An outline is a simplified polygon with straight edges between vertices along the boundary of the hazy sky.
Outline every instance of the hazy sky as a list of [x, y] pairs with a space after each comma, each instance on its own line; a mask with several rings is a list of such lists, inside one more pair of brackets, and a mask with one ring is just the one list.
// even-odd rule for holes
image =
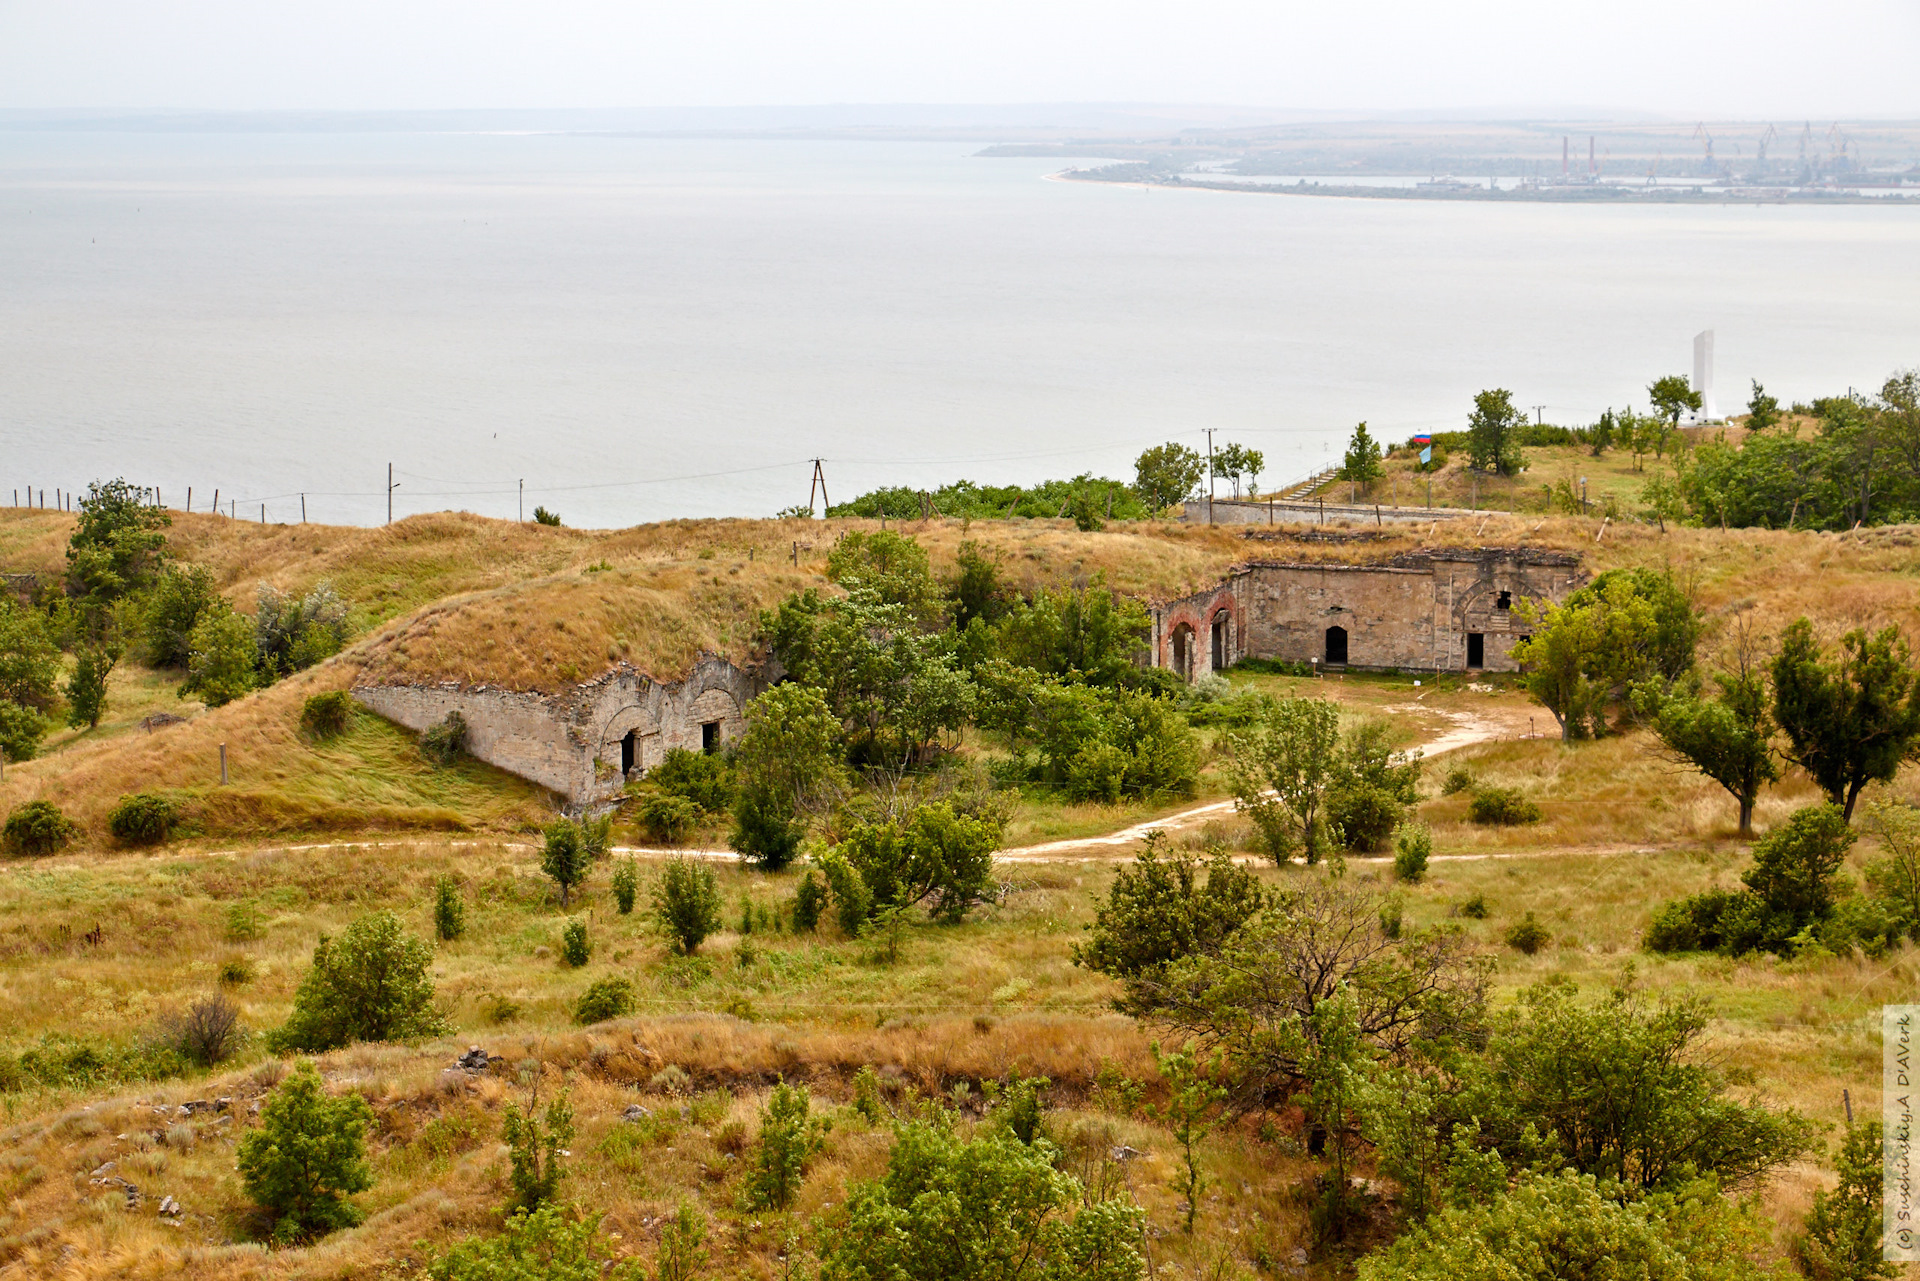
[[984, 0], [935, 4], [898, 0], [369, 0], [0, 0], [0, 107], [318, 108], [589, 107], [758, 104], [1123, 102], [1228, 103], [1283, 108], [1469, 111], [1490, 108], [1597, 108], [1708, 116], [1920, 116], [1920, 4], [1913, 0], [1523, 0], [1377, 0], [1373, 3], [1206, 0]]

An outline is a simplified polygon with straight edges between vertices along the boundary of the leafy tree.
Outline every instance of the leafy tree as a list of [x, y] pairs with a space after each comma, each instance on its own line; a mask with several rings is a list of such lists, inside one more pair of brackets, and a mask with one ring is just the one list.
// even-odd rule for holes
[[537, 1083], [534, 1095], [525, 1113], [511, 1100], [504, 1109], [502, 1136], [508, 1146], [512, 1192], [508, 1207], [510, 1211], [532, 1211], [555, 1201], [566, 1172], [560, 1161], [574, 1137], [574, 1116], [568, 1095], [564, 1092], [546, 1108], [544, 1117], [539, 1113]]
[[1830, 916], [1835, 902], [1834, 881], [1855, 838], [1842, 812], [1833, 805], [1804, 806], [1755, 845], [1753, 866], [1742, 875], [1742, 881], [1771, 912], [1788, 917], [1796, 930]]
[[570, 920], [562, 929], [562, 955], [567, 964], [576, 968], [586, 965], [591, 957], [591, 946], [587, 924], [584, 920]]
[[1098, 580], [1086, 586], [1038, 591], [1030, 601], [1015, 605], [1000, 626], [1000, 652], [1007, 661], [1047, 675], [1103, 686], [1119, 684], [1135, 671], [1133, 658], [1149, 619], [1138, 601], [1119, 595]]
[[67, 818], [53, 802], [33, 799], [14, 808], [8, 814], [4, 827], [0, 829], [0, 841], [8, 853], [18, 856], [42, 857], [56, 853], [70, 843], [79, 833], [79, 828]]
[[1161, 979], [1141, 982], [1137, 1004], [1206, 1052], [1221, 1050], [1244, 1090], [1257, 1097], [1283, 1098], [1300, 1079], [1318, 1033], [1315, 1011], [1344, 987], [1350, 991], [1355, 1025], [1371, 1053], [1398, 1054], [1416, 1039], [1437, 1040], [1478, 1026], [1485, 1002], [1486, 967], [1469, 939], [1456, 928], [1388, 930], [1383, 917], [1384, 895], [1336, 876], [1313, 875], [1295, 887], [1273, 893], [1268, 906], [1234, 933], [1214, 955], [1192, 954], [1169, 965]]
[[1635, 1277], [1648, 1281], [1787, 1281], [1784, 1272], [1767, 1261], [1771, 1234], [1754, 1206], [1730, 1203], [1709, 1184], [1694, 1185], [1674, 1195], [1624, 1202], [1604, 1195], [1594, 1178], [1565, 1172], [1553, 1175], [1524, 1174], [1515, 1188], [1483, 1201], [1463, 1204], [1432, 1218], [1359, 1263], [1359, 1281], [1559, 1281], [1563, 1278]]
[[300, 721], [302, 729], [316, 741], [323, 742], [341, 736], [350, 728], [356, 713], [356, 707], [350, 694], [343, 690], [333, 690], [310, 696], [303, 701]]
[[1374, 484], [1384, 476], [1381, 447], [1369, 434], [1365, 422], [1361, 422], [1356, 428], [1346, 450], [1338, 478], [1358, 485], [1363, 492], [1370, 493]]
[[743, 1185], [742, 1200], [748, 1210], [786, 1210], [801, 1187], [807, 1162], [821, 1149], [825, 1132], [832, 1127], [827, 1119], [810, 1115], [810, 1098], [805, 1086], [776, 1085], [760, 1115], [760, 1130], [752, 1163]]
[[956, 554], [956, 572], [946, 585], [946, 593], [956, 631], [964, 632], [976, 618], [986, 624], [994, 624], [1006, 611], [1010, 592], [1000, 577], [1000, 563], [996, 556], [972, 540], [961, 542]]
[[50, 722], [36, 710], [0, 699], [0, 756], [6, 761], [22, 761], [30, 759], [36, 754], [41, 741], [52, 727]]
[[1724, 788], [1738, 803], [1738, 835], [1752, 837], [1752, 815], [1760, 789], [1780, 777], [1771, 745], [1774, 730], [1767, 692], [1751, 646], [1742, 643], [1736, 652], [1734, 669], [1716, 674], [1717, 697], [1702, 697], [1697, 686], [1664, 694], [1654, 681], [1636, 688], [1634, 702], [1671, 758], [1688, 763]]
[[708, 814], [724, 814], [732, 807], [735, 784], [732, 767], [725, 755], [674, 748], [666, 752], [660, 763], [647, 773], [643, 786], [667, 796], [684, 799]]
[[304, 596], [292, 596], [264, 583], [259, 587], [254, 622], [258, 662], [263, 675], [268, 681], [307, 668], [339, 651], [350, 635], [346, 606], [328, 582], [321, 582]]
[[537, 506], [533, 515], [536, 524], [548, 527], [560, 527], [562, 523], [560, 515], [547, 509], [543, 506]]
[[108, 678], [120, 655], [119, 647], [84, 644], [77, 650], [75, 667], [66, 684], [69, 727], [95, 729], [106, 709]]
[[1270, 703], [1251, 729], [1227, 736], [1225, 742], [1230, 782], [1236, 798], [1236, 809], [1252, 819], [1268, 854], [1279, 864], [1288, 861], [1297, 850], [1304, 849], [1308, 863], [1317, 862], [1329, 843], [1323, 804], [1333, 779], [1339, 732], [1339, 711], [1330, 701], [1290, 697]]
[[1512, 402], [1511, 393], [1503, 388], [1479, 392], [1475, 397], [1475, 406], [1469, 417], [1467, 434], [1470, 465], [1479, 471], [1492, 471], [1509, 476], [1517, 474], [1524, 465], [1524, 457], [1520, 449], [1519, 434], [1525, 422], [1524, 415]]
[[922, 626], [934, 624], [940, 612], [940, 593], [932, 575], [928, 553], [915, 539], [892, 531], [853, 531], [843, 534], [828, 555], [827, 577], [849, 591], [864, 590], [881, 602], [902, 607]]
[[1394, 868], [1397, 879], [1409, 883], [1417, 883], [1424, 879], [1429, 863], [1432, 847], [1431, 831], [1423, 823], [1404, 824], [1396, 831]]
[[1007, 730], [1017, 746], [1023, 735], [1030, 735], [1039, 751], [1041, 780], [1064, 789], [1072, 799], [1114, 802], [1125, 796], [1188, 796], [1193, 793], [1199, 771], [1198, 743], [1189, 722], [1170, 701], [1123, 689], [1110, 689], [1058, 680], [1025, 681], [1022, 705], [1011, 713], [1000, 712], [991, 719], [995, 727]]
[[1593, 427], [1589, 429], [1587, 438], [1590, 449], [1590, 457], [1601, 458], [1607, 449], [1615, 446], [1617, 433], [1617, 418], [1610, 407], [1604, 411]]
[[363, 1214], [345, 1199], [372, 1186], [372, 1173], [365, 1156], [364, 1135], [373, 1118], [371, 1109], [360, 1095], [349, 1093], [330, 1100], [312, 1062], [303, 1060], [274, 1090], [262, 1106], [259, 1124], [241, 1136], [237, 1153], [239, 1173], [248, 1197], [274, 1218], [273, 1239], [288, 1244], [360, 1222]]
[[614, 1260], [606, 1254], [600, 1240], [601, 1215], [596, 1213], [575, 1221], [558, 1206], [544, 1206], [529, 1214], [521, 1210], [508, 1219], [499, 1235], [469, 1238], [455, 1243], [447, 1253], [429, 1260], [426, 1270], [431, 1281], [649, 1281], [643, 1264], [637, 1259]]
[[1264, 455], [1261, 451], [1230, 443], [1214, 453], [1213, 463], [1215, 475], [1231, 480], [1236, 499], [1241, 493], [1241, 478], [1248, 477], [1250, 486], [1264, 468]]
[[1910, 936], [1920, 936], [1920, 812], [1905, 804], [1880, 802], [1869, 806], [1864, 826], [1879, 842], [1883, 857], [1870, 861], [1865, 870], [1867, 883], [1895, 919]]
[[152, 502], [151, 490], [118, 480], [89, 483], [88, 494], [78, 500], [79, 518], [67, 548], [67, 588], [83, 616], [98, 616], [117, 601], [128, 598], [152, 584], [167, 556], [164, 530], [171, 525], [170, 515]]
[[1194, 490], [1204, 474], [1205, 462], [1196, 451], [1182, 444], [1171, 442], [1145, 450], [1136, 461], [1136, 480], [1133, 487], [1148, 508], [1157, 514], [1186, 499]]
[[1146, 1268], [1137, 1250], [1144, 1215], [1129, 1202], [1088, 1197], [1076, 1180], [1054, 1168], [1057, 1150], [1044, 1139], [1028, 1146], [1000, 1128], [982, 1130], [968, 1141], [931, 1119], [898, 1127], [886, 1175], [852, 1189], [843, 1224], [829, 1232], [822, 1252], [821, 1281], [862, 1281], [883, 1276], [891, 1281], [1066, 1281], [1143, 1281]]
[[1184, 1231], [1191, 1237], [1201, 1193], [1207, 1183], [1199, 1163], [1199, 1145], [1223, 1118], [1218, 1112], [1228, 1093], [1216, 1085], [1191, 1048], [1163, 1053], [1157, 1042], [1151, 1046], [1156, 1065], [1168, 1087], [1167, 1101], [1158, 1108], [1159, 1116], [1180, 1148], [1181, 1160], [1172, 1184], [1184, 1201]]
[[242, 697], [256, 686], [259, 655], [253, 625], [245, 616], [232, 612], [210, 611], [202, 616], [189, 637], [188, 678], [181, 693], [198, 693], [209, 707], [218, 707]]
[[1790, 740], [1785, 757], [1803, 768], [1850, 820], [1859, 794], [1869, 782], [1889, 782], [1920, 744], [1920, 684], [1910, 663], [1907, 642], [1894, 625], [1870, 637], [1864, 629], [1854, 629], [1841, 638], [1838, 660], [1827, 663], [1809, 621], [1802, 617], [1787, 628], [1773, 666], [1774, 718]]
[[857, 875], [865, 892], [866, 914], [926, 903], [935, 919], [958, 923], [972, 907], [993, 898], [993, 856], [1002, 832], [996, 818], [959, 812], [948, 801], [917, 806], [903, 817], [854, 824], [831, 852], [832, 860], [843, 864]]
[[219, 594], [213, 573], [206, 566], [168, 564], [157, 577], [145, 601], [145, 634], [149, 657], [158, 666], [185, 668], [190, 658], [192, 633], [203, 618], [212, 613], [229, 612], [231, 608]]
[[621, 915], [631, 915], [639, 887], [635, 860], [630, 857], [616, 862], [611, 877], [611, 890], [615, 900], [617, 912]]
[[842, 724], [820, 690], [804, 684], [783, 683], [765, 691], [746, 706], [746, 730], [735, 749], [736, 769], [740, 781], [735, 808], [735, 825], [728, 843], [745, 857], [769, 870], [778, 870], [793, 860], [806, 833], [806, 811], [839, 774], [835, 743]]
[[1676, 430], [1683, 414], [1700, 411], [1703, 403], [1702, 394], [1692, 388], [1689, 379], [1680, 375], [1669, 375], [1657, 379], [1648, 386], [1649, 401], [1656, 416], [1664, 421], [1668, 432]]
[[1815, 1281], [1893, 1281], [1901, 1275], [1899, 1266], [1883, 1258], [1884, 1206], [1884, 1156], [1881, 1124], [1876, 1121], [1848, 1126], [1838, 1161], [1839, 1185], [1831, 1192], [1817, 1190], [1801, 1234], [1793, 1241], [1793, 1253], [1803, 1272]]
[[1357, 992], [1344, 982], [1317, 1004], [1300, 1025], [1286, 1030], [1297, 1044], [1305, 1090], [1296, 1096], [1312, 1126], [1308, 1150], [1313, 1150], [1312, 1136], [1322, 1136], [1330, 1168], [1310, 1217], [1317, 1235], [1322, 1241], [1343, 1241], [1363, 1209], [1353, 1190], [1350, 1172], [1359, 1139], [1353, 1122], [1363, 1100], [1370, 1046], [1361, 1025]]
[[445, 1030], [446, 1020], [433, 1008], [434, 988], [429, 972], [433, 957], [431, 946], [406, 934], [398, 918], [388, 910], [357, 918], [336, 940], [322, 934], [313, 956], [313, 963], [296, 992], [293, 1010], [285, 1026], [268, 1034], [267, 1045], [274, 1053], [327, 1051], [358, 1041], [395, 1041], [436, 1035]]
[[1370, 721], [1354, 727], [1344, 734], [1328, 785], [1326, 807], [1329, 823], [1348, 849], [1367, 852], [1383, 851], [1417, 798], [1421, 764], [1418, 752], [1402, 757], [1391, 749], [1385, 723]]
[[1666, 576], [1642, 571], [1610, 571], [1557, 605], [1521, 606], [1516, 610], [1533, 631], [1513, 648], [1513, 656], [1522, 666], [1522, 682], [1529, 693], [1556, 717], [1564, 742], [1606, 733], [1605, 710], [1637, 681], [1649, 679], [1675, 680], [1691, 666], [1698, 625], [1686, 600]]
[[650, 898], [653, 914], [673, 944], [674, 950], [683, 955], [693, 955], [707, 936], [719, 930], [721, 924], [720, 899], [716, 878], [711, 868], [694, 860], [675, 855], [667, 859]]
[[571, 891], [584, 881], [591, 869], [592, 855], [587, 846], [580, 823], [561, 817], [545, 829], [541, 863], [542, 871], [555, 881], [560, 890], [562, 911], [569, 907]]
[[1778, 424], [1782, 417], [1779, 401], [1765, 391], [1761, 383], [1755, 378], [1751, 383], [1751, 394], [1748, 404], [1748, 416], [1746, 425], [1750, 431], [1764, 431]]
[[1164, 831], [1150, 832], [1133, 865], [1118, 870], [1105, 903], [1097, 907], [1085, 942], [1072, 947], [1073, 963], [1127, 983], [1128, 993], [1115, 1004], [1135, 1013], [1151, 1006], [1150, 991], [1172, 963], [1188, 956], [1216, 954], [1266, 901], [1256, 876], [1221, 851], [1204, 863], [1205, 881], [1199, 879], [1203, 866], [1193, 851], [1172, 847]]
[[1685, 511], [1681, 491], [1672, 478], [1664, 475], [1655, 475], [1647, 478], [1641, 486], [1640, 497], [1645, 509], [1645, 515], [1653, 516], [1661, 531], [1665, 534], [1668, 521], [1678, 522]]
[[1712, 1174], [1730, 1185], [1750, 1183], [1793, 1161], [1810, 1146], [1816, 1127], [1796, 1112], [1729, 1098], [1729, 1081], [1702, 1044], [1710, 1013], [1699, 998], [1667, 998], [1654, 1003], [1627, 989], [1617, 989], [1598, 1003], [1581, 1003], [1570, 983], [1545, 983], [1525, 990], [1519, 1005], [1495, 1018], [1483, 1068], [1470, 1069], [1471, 1085], [1457, 1104], [1460, 1116], [1478, 1116], [1485, 1141], [1513, 1155], [1512, 1164], [1529, 1164], [1530, 1130], [1550, 1144], [1552, 1162], [1644, 1191], [1681, 1184], [1699, 1174]]
[[44, 713], [57, 707], [56, 683], [59, 669], [59, 651], [48, 634], [44, 618], [39, 612], [16, 604], [9, 594], [0, 594], [0, 699], [20, 707]]

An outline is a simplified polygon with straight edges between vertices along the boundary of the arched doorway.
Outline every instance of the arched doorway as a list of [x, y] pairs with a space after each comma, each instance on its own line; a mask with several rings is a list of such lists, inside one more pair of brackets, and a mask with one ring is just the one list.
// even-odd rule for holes
[[1348, 661], [1348, 633], [1343, 627], [1333, 626], [1326, 629], [1324, 662], [1328, 665], [1345, 665]]
[[1193, 676], [1195, 634], [1193, 629], [1189, 624], [1182, 622], [1174, 628], [1171, 637], [1172, 667], [1183, 679], [1191, 681]]
[[1211, 641], [1210, 670], [1217, 672], [1223, 671], [1231, 665], [1229, 627], [1230, 629], [1231, 615], [1224, 610], [1214, 615], [1211, 624]]

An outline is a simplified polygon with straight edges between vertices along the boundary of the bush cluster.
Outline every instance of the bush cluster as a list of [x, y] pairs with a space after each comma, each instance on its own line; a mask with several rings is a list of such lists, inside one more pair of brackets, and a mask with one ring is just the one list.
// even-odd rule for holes
[[171, 798], [151, 793], [136, 793], [122, 797], [109, 814], [109, 830], [117, 841], [128, 846], [153, 845], [163, 843], [170, 837], [181, 816], [178, 805]]
[[0, 841], [8, 853], [18, 856], [43, 857], [56, 853], [67, 846], [79, 835], [80, 830], [54, 803], [44, 800], [34, 800], [22, 804], [10, 811], [0, 834]]

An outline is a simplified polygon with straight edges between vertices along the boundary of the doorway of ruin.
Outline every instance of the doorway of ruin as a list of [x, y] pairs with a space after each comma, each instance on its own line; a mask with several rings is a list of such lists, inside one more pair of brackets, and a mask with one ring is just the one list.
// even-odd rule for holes
[[639, 733], [637, 729], [628, 731], [621, 741], [621, 768], [623, 776], [630, 775], [638, 762], [638, 745]]
[[1484, 665], [1484, 633], [1467, 633], [1467, 653], [1466, 666], [1470, 669], [1481, 669]]
[[1215, 615], [1211, 624], [1211, 671], [1218, 672], [1225, 670], [1230, 664], [1228, 652], [1228, 626], [1230, 616], [1224, 611]]
[[1328, 665], [1345, 665], [1348, 661], [1348, 633], [1343, 627], [1333, 626], [1326, 629], [1324, 662]]
[[1172, 634], [1172, 648], [1173, 668], [1183, 679], [1191, 681], [1193, 673], [1193, 649], [1194, 631], [1186, 622], [1176, 626]]
[[722, 721], [711, 721], [703, 724], [701, 728], [702, 734], [702, 751], [709, 754], [717, 752], [721, 745], [721, 739]]

